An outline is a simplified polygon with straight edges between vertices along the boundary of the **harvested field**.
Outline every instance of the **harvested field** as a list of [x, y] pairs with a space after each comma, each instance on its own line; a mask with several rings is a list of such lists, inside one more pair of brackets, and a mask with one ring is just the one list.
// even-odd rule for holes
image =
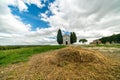
[[[42, 54], [38, 54], [32, 57], [31, 58], [29, 62], [21, 65], [21, 69], [20, 66], [17, 70], [17, 68], [13, 71], [11, 73], [6, 79], [4, 76], [4, 79], [15, 80], [119, 80], [120, 78], [120, 74], [118, 69], [120, 68], [120, 65], [119, 65], [110, 59], [106, 57], [99, 52], [94, 50], [90, 50], [77, 47], [68, 47], [59, 50], [47, 52]], [[12, 74], [12, 78], [11, 76]]]

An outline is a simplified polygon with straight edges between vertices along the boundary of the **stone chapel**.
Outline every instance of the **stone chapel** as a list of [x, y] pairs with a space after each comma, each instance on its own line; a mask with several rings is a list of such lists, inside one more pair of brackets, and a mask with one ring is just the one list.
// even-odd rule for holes
[[71, 44], [70, 39], [70, 35], [63, 35], [63, 45], [67, 45]]

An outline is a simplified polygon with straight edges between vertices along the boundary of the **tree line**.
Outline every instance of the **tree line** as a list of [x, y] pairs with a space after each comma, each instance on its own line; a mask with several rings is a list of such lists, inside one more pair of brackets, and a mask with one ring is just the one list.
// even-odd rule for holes
[[120, 43], [120, 34], [114, 34], [114, 35], [106, 37], [103, 37], [99, 39], [104, 45], [106, 42], [112, 43], [112, 42], [116, 43]]

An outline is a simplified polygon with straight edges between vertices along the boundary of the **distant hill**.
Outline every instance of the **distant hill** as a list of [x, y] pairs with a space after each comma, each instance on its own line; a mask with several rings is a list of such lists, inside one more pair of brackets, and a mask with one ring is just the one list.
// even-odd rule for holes
[[114, 35], [106, 37], [103, 37], [99, 39], [102, 43], [110, 42], [111, 43], [120, 43], [120, 34], [114, 34]]

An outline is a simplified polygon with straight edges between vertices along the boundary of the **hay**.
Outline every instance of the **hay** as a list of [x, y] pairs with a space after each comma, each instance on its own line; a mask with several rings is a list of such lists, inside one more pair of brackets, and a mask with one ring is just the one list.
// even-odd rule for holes
[[96, 51], [95, 53], [95, 51], [83, 49], [75, 47], [68, 47], [70, 48], [66, 48], [59, 51], [58, 52], [56, 56], [59, 61], [62, 62], [63, 61], [72, 62], [76, 63], [74, 62], [85, 63], [95, 62], [98, 63], [102, 63], [106, 62], [107, 59], [102, 55], [98, 52]]
[[[26, 79], [32, 80], [36, 79], [36, 80], [40, 79], [41, 80], [81, 80], [79, 79], [84, 80], [101, 80], [100, 75], [97, 73], [100, 72], [102, 73], [101, 71], [108, 68], [108, 67], [105, 66], [108, 65], [108, 59], [99, 53], [99, 52], [91, 50], [84, 49], [76, 47], [70, 47], [62, 49], [55, 51], [53, 51], [42, 54], [37, 55], [32, 57], [29, 63], [29, 67], [28, 74], [30, 75], [31, 73], [31, 76], [27, 76], [26, 75]], [[104, 76], [107, 78], [104, 80], [107, 80], [108, 77], [105, 76], [107, 76], [103, 71]], [[95, 78], [95, 75], [99, 75], [97, 76]], [[91, 77], [91, 79], [88, 78]], [[92, 70], [94, 71], [91, 71]]]

